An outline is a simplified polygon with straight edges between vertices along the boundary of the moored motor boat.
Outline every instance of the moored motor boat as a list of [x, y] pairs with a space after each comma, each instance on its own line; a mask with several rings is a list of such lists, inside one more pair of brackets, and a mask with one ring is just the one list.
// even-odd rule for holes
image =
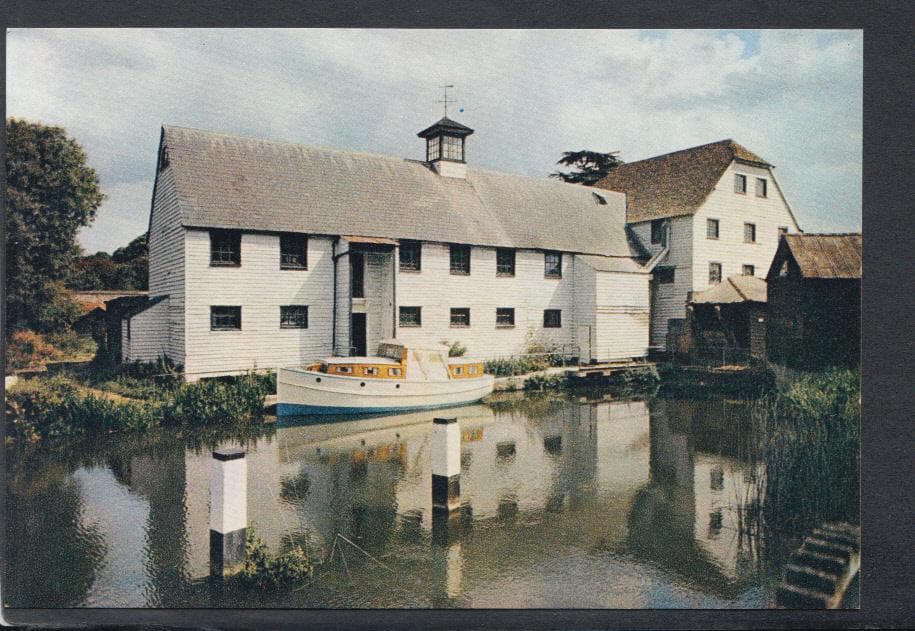
[[380, 342], [377, 356], [362, 357], [329, 357], [304, 367], [280, 368], [277, 375], [277, 416], [312, 414], [352, 414], [440, 408], [476, 402], [493, 391], [494, 378], [484, 372], [484, 363], [478, 360], [448, 356], [448, 347], [443, 345], [432, 348], [408, 348], [396, 341]]

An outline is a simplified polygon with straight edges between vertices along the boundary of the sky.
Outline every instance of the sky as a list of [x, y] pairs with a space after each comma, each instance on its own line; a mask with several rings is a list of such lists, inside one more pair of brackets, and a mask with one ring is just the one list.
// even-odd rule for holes
[[802, 229], [809, 232], [861, 231], [863, 35], [861, 31], [787, 30], [658, 30], [134, 29], [10, 29], [7, 39], [7, 116], [61, 126], [83, 146], [107, 196], [93, 224], [80, 232], [79, 240], [86, 252], [113, 251], [147, 230], [160, 127], [164, 123], [306, 144], [421, 159], [425, 148], [416, 133], [442, 116], [442, 85], [451, 84], [449, 116], [476, 130], [467, 145], [467, 163], [486, 169], [538, 177], [551, 174], [564, 150], [617, 151], [626, 163], [730, 137], [777, 167], [774, 173]]

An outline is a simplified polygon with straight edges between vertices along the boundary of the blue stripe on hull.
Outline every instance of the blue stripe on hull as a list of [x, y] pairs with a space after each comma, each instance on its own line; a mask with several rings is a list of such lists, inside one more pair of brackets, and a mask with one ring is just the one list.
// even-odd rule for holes
[[278, 417], [285, 416], [365, 414], [392, 412], [402, 412], [434, 409], [466, 405], [481, 400], [477, 399], [436, 405], [404, 406], [356, 407], [315, 406], [300, 404], [278, 403], [276, 413]]

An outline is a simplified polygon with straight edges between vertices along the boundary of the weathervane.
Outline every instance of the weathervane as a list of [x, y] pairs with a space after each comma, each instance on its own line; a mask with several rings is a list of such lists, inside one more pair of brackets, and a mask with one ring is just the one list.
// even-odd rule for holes
[[444, 107], [444, 116], [447, 117], [447, 111], [448, 103], [454, 103], [454, 100], [449, 100], [447, 92], [448, 88], [454, 88], [454, 85], [447, 85], [441, 86], [443, 90], [444, 95], [442, 100], [436, 102], [443, 103]]

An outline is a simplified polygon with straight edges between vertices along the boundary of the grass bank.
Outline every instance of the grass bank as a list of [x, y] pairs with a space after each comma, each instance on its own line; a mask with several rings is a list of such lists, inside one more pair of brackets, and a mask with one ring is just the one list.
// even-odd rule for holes
[[801, 533], [828, 520], [860, 523], [860, 386], [859, 371], [831, 370], [826, 372], [805, 374], [781, 386], [776, 392], [755, 401], [751, 412], [751, 426], [746, 438], [746, 457], [751, 465], [753, 493], [746, 498], [743, 509], [747, 528], [763, 533], [774, 532], [785, 534]]

